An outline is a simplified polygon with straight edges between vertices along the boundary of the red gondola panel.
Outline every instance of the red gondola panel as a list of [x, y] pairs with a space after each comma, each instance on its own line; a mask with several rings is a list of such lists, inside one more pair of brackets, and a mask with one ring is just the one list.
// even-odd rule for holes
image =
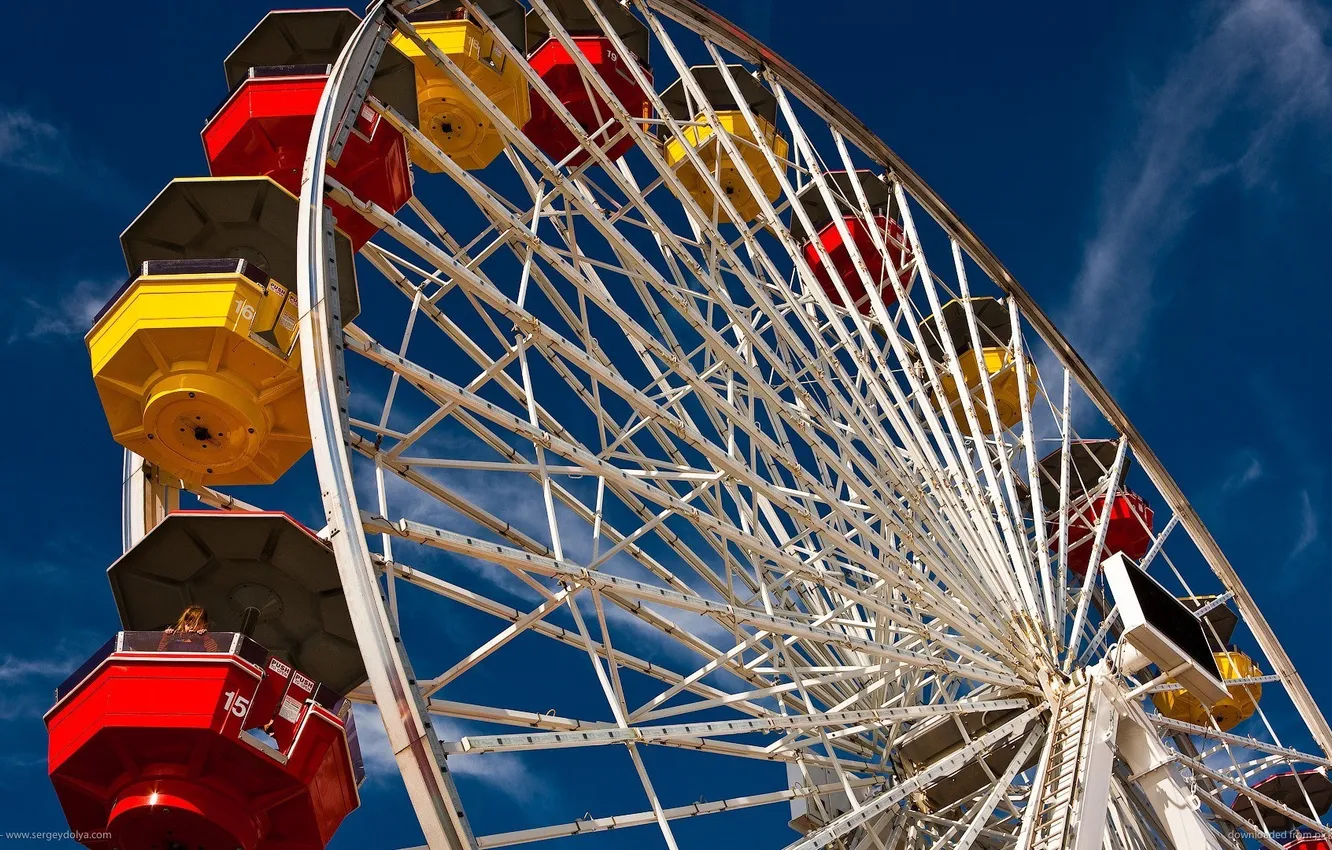
[[[573, 58], [559, 41], [551, 37], [534, 51], [529, 60], [532, 67], [595, 143], [604, 147], [623, 127], [617, 122], [612, 122], [606, 131], [597, 132], [614, 116], [604, 99], [584, 83]], [[608, 37], [600, 36], [574, 36], [573, 41], [631, 115], [647, 118], [652, 114], [647, 97], [635, 81], [628, 63], [636, 61], [617, 52]], [[579, 148], [579, 140], [560, 120], [543, 97], [534, 90], [531, 94], [531, 117], [523, 132], [554, 161], [559, 162]], [[622, 156], [635, 144], [626, 133], [606, 151], [612, 161]], [[576, 167], [588, 160], [587, 152], [578, 152], [569, 162], [569, 167]], [[650, 81], [652, 73], [643, 69]]]
[[[49, 773], [72, 830], [85, 834], [110, 833], [109, 840], [87, 841], [88, 847], [124, 850], [309, 848], [322, 849], [348, 813], [358, 806], [358, 756], [348, 738], [348, 721], [313, 697], [302, 681], [303, 700], [296, 705], [290, 681], [301, 675], [285, 664], [265, 664], [264, 651], [251, 641], [229, 633], [209, 634], [191, 643], [154, 633], [126, 632], [57, 692], [57, 704], [47, 713]], [[284, 727], [271, 738], [250, 732], [280, 718]], [[278, 684], [286, 691], [282, 704], [271, 695]]]
[[[327, 80], [326, 67], [283, 66], [276, 68], [255, 68], [202, 131], [203, 141], [212, 176], [268, 176], [298, 197], [305, 155], [316, 109]], [[410, 165], [404, 137], [368, 106], [363, 106], [339, 162], [326, 172], [359, 199], [375, 203], [391, 214], [399, 210], [412, 196]], [[358, 250], [379, 231], [377, 226], [347, 206], [327, 200], [338, 228], [348, 235], [354, 250]]]

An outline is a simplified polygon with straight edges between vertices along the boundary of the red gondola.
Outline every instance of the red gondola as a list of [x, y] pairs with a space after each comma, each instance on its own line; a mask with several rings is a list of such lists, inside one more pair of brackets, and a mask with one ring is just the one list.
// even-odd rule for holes
[[[297, 196], [314, 116], [341, 41], [329, 34], [345, 30], [348, 37], [357, 19], [349, 10], [271, 12], [235, 50], [225, 65], [232, 94], [202, 131], [202, 139], [213, 176], [268, 176]], [[393, 214], [412, 197], [410, 165], [404, 136], [368, 106], [363, 106], [337, 164], [329, 166], [327, 174], [361, 200], [372, 202]], [[371, 91], [399, 111], [415, 117], [415, 90], [409, 61], [389, 46], [382, 66], [386, 81]], [[346, 206], [328, 200], [337, 227], [347, 235], [357, 251], [379, 230], [377, 226]]]
[[[207, 633], [193, 641], [160, 632], [121, 632], [57, 690], [57, 704], [47, 713], [49, 773], [72, 831], [111, 837], [84, 843], [93, 848], [184, 850], [194, 847], [261, 850], [273, 847], [323, 849], [345, 816], [359, 805], [358, 785], [362, 775], [352, 719], [344, 701], [239, 633]], [[268, 729], [262, 737], [250, 730]]]
[[[1098, 522], [1105, 509], [1105, 496], [1103, 492], [1084, 499], [1085, 494], [1095, 491], [1108, 474], [1118, 450], [1118, 442], [1110, 440], [1080, 440], [1069, 445], [1069, 507], [1066, 565], [1072, 573], [1085, 577], [1089, 568]], [[1110, 504], [1105, 537], [1100, 556], [1101, 560], [1119, 551], [1134, 561], [1141, 561], [1150, 549], [1152, 541], [1153, 512], [1145, 499], [1122, 485], [1129, 472], [1129, 462], [1126, 457], [1114, 499]], [[1043, 507], [1047, 512], [1046, 528], [1052, 550], [1058, 547], [1060, 494], [1059, 489], [1064, 459], [1060, 448], [1039, 461], [1039, 478]]]
[[[827, 179], [847, 232], [866, 267], [870, 280], [877, 284], [880, 296], [886, 306], [896, 302], [897, 294], [891, 282], [888, 260], [897, 271], [898, 282], [904, 289], [910, 282], [913, 274], [912, 253], [906, 246], [906, 238], [900, 224], [895, 200], [885, 182], [867, 170], [855, 173], [872, 216], [872, 231], [866, 224], [853, 183], [846, 172], [829, 172]], [[803, 240], [802, 253], [824, 292], [835, 305], [845, 307], [844, 300], [819, 255], [816, 242], [828, 253], [834, 267], [852, 302], [863, 315], [872, 315], [872, 309], [862, 277], [855, 265], [850, 251], [822, 195], [812, 184], [801, 193], [799, 202], [815, 230], [815, 237], [806, 236], [798, 216], [792, 219], [793, 236]]]
[[[1102, 552], [1102, 558], [1118, 552], [1135, 561], [1140, 561], [1150, 549], [1153, 512], [1144, 499], [1132, 491], [1121, 489], [1111, 504]], [[1070, 570], [1080, 576], [1085, 576], [1088, 570], [1097, 524], [1105, 506], [1104, 496], [1096, 496], [1085, 508], [1069, 517], [1067, 563]]]
[[[600, 0], [598, 8], [633, 55], [626, 56], [619, 52], [581, 1], [553, 0], [548, 4], [577, 47], [630, 114], [648, 119], [652, 113], [646, 94], [636, 82], [629, 63], [637, 61], [650, 81], [651, 72], [647, 64], [649, 37], [646, 26], [614, 0]], [[533, 46], [528, 62], [584, 130], [603, 148], [615, 135], [622, 135], [606, 152], [612, 161], [624, 155], [634, 144], [631, 137], [621, 133], [618, 121], [598, 132], [614, 116], [605, 100], [585, 83], [572, 56], [560, 41], [551, 37], [546, 23], [535, 10], [527, 13], [527, 41]], [[531, 117], [523, 132], [554, 161], [561, 161], [581, 147], [579, 140], [557, 116], [545, 99], [535, 90], [531, 92]], [[581, 150], [568, 163], [572, 168], [584, 163], [589, 155]]]

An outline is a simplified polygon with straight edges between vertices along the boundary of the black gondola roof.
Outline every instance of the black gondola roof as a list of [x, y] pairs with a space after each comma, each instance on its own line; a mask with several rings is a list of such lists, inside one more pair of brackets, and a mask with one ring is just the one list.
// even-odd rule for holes
[[[236, 258], [246, 260], [290, 290], [296, 287], [296, 237], [299, 209], [298, 199], [268, 177], [240, 177], [236, 178], [177, 178], [169, 183], [121, 234], [121, 245], [131, 275], [151, 260]], [[341, 323], [351, 321], [359, 312], [353, 252], [348, 238], [338, 231], [335, 239]]]
[[[332, 66], [361, 19], [348, 9], [275, 10], [268, 13], [233, 50], [223, 63], [229, 90], [233, 91], [249, 77], [251, 68], [282, 66]], [[409, 60], [395, 48], [387, 46], [381, 58], [369, 92], [415, 124], [418, 118], [414, 68]]]
[[[597, 7], [610, 23], [614, 31], [625, 43], [640, 63], [647, 64], [650, 46], [650, 34], [645, 24], [622, 5], [614, 0], [597, 0]], [[545, 0], [556, 18], [569, 34], [575, 36], [602, 35], [602, 30], [583, 0]], [[529, 51], [534, 51], [548, 39], [550, 32], [547, 23], [534, 8], [526, 14], [526, 37]]]
[[[1118, 448], [1117, 440], [1097, 439], [1072, 441], [1069, 448], [1070, 478], [1070, 501], [1095, 486], [1106, 475], [1113, 464]], [[1059, 488], [1062, 449], [1055, 449], [1038, 463], [1043, 507], [1046, 511], [1057, 510], [1059, 506]], [[1126, 478], [1132, 461], [1127, 455], [1120, 479], [1121, 485]]]
[[[777, 103], [775, 95], [769, 90], [743, 66], [733, 64], [727, 66], [745, 102], [751, 110], [771, 123], [775, 123]], [[720, 69], [715, 65], [698, 65], [689, 69], [707, 100], [716, 111], [738, 111], [739, 106], [730, 91]], [[678, 121], [692, 121], [701, 111], [691, 98], [687, 98], [684, 83], [677, 79], [661, 95], [664, 104], [673, 118]]]
[[[989, 297], [974, 297], [970, 299], [952, 299], [941, 307], [944, 326], [958, 355], [972, 350], [972, 339], [967, 319], [965, 302], [969, 301], [976, 318], [982, 348], [1006, 347], [1011, 340], [1011, 321], [1007, 307], [999, 300]], [[922, 335], [927, 353], [936, 362], [943, 362], [945, 358], [942, 337], [938, 329], [938, 315], [931, 315], [921, 322]]]
[[[875, 214], [891, 219], [897, 219], [897, 205], [890, 188], [884, 178], [868, 170], [859, 170], [854, 173], [858, 178], [870, 210]], [[844, 171], [833, 171], [825, 175], [838, 206], [844, 215], [859, 216], [861, 211], [851, 175]], [[809, 217], [815, 232], [820, 232], [832, 220], [832, 216], [817, 186], [811, 182], [801, 190], [798, 196], [799, 205]], [[804, 229], [798, 218], [792, 214], [790, 230], [793, 236], [799, 240], [805, 237]]]
[[[1220, 651], [1229, 643], [1238, 624], [1238, 615], [1227, 603], [1221, 603], [1202, 616], [1202, 621], [1211, 625], [1212, 629], [1204, 628], [1204, 633], [1214, 651]], [[1190, 610], [1196, 612], [1217, 599], [1215, 595], [1187, 597], [1180, 599]], [[1217, 633], [1213, 637], [1212, 628]], [[1219, 639], [1220, 646], [1216, 645]]]

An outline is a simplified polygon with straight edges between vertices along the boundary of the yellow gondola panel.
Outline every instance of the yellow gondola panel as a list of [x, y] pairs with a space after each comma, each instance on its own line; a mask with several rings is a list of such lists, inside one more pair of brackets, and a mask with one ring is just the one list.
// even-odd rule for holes
[[[715, 203], [711, 186], [713, 174], [744, 222], [751, 220], [759, 214], [761, 204], [745, 184], [735, 163], [715, 135], [704, 114], [698, 114], [692, 124], [682, 129], [683, 140], [674, 136], [665, 145], [666, 163], [676, 170], [681, 181], [706, 214], [710, 214]], [[739, 109], [716, 112], [719, 125], [734, 141], [746, 168], [754, 175], [768, 201], [773, 203], [780, 196], [781, 188], [778, 176], [769, 165], [756, 137]], [[788, 156], [789, 144], [763, 116], [754, 115], [763, 142], [780, 161]], [[710, 174], [703, 175], [686, 156], [686, 144], [695, 149]], [[724, 211], [719, 211], [719, 220], [730, 220]]]
[[146, 274], [139, 276], [99, 319], [86, 337], [95, 383], [114, 436], [119, 443], [188, 483], [216, 485], [272, 483], [311, 447], [295, 334], [297, 318], [296, 298], [277, 282], [256, 283], [243, 270], [194, 274]]
[[[483, 169], [504, 150], [506, 141], [471, 95], [455, 83], [416, 42], [400, 32], [393, 36], [391, 44], [413, 61], [416, 71], [419, 129], [439, 148], [465, 170]], [[449, 58], [516, 127], [521, 129], [530, 118], [529, 89], [516, 61], [512, 61], [490, 33], [469, 19], [415, 22], [416, 33]], [[432, 173], [440, 170], [431, 160], [409, 143], [414, 164]]]
[[[980, 426], [989, 434], [993, 429], [982, 381], [982, 369], [988, 374], [995, 401], [996, 411], [1001, 429], [1010, 429], [1021, 421], [1021, 391], [1017, 366], [1011, 350], [1003, 347], [986, 347], [978, 357], [972, 350], [959, 354], [959, 364], [967, 391], [971, 395]], [[962, 396], [950, 370], [940, 365], [938, 371], [942, 393], [957, 422], [962, 433], [970, 435], [970, 429], [962, 402]], [[1029, 359], [1026, 363], [1027, 405], [1034, 400], [1037, 388], [1037, 369]]]
[[[1232, 685], [1227, 688], [1229, 695], [1211, 707], [1211, 712], [1221, 731], [1229, 731], [1253, 715], [1262, 693], [1261, 683]], [[1209, 726], [1207, 710], [1195, 696], [1185, 689], [1178, 689], [1153, 693], [1152, 701], [1157, 711], [1168, 718], [1201, 726]], [[1224, 681], [1259, 677], [1263, 674], [1256, 664], [1247, 654], [1234, 650], [1213, 654]]]

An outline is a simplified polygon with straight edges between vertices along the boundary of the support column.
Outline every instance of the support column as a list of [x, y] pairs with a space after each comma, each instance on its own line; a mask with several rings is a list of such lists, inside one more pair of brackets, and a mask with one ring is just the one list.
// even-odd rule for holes
[[180, 491], [175, 480], [163, 476], [158, 468], [127, 449], [124, 453], [122, 484], [122, 550], [127, 552], [172, 511], [179, 509]]
[[1156, 813], [1167, 834], [1166, 838], [1176, 847], [1192, 850], [1220, 850], [1221, 845], [1217, 834], [1200, 812], [1198, 799], [1189, 789], [1169, 750], [1160, 739], [1141, 707], [1135, 702], [1127, 701], [1121, 693], [1117, 698], [1119, 705], [1118, 749], [1136, 784]]

